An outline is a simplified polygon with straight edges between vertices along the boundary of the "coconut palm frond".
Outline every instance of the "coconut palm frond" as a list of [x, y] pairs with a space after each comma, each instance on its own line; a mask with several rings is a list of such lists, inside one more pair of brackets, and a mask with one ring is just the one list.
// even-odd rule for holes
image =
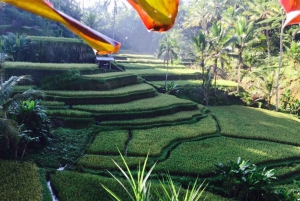
[[4, 135], [4, 137], [11, 136], [18, 136], [19, 134], [19, 128], [18, 123], [11, 119], [6, 119], [0, 118], [0, 134]]

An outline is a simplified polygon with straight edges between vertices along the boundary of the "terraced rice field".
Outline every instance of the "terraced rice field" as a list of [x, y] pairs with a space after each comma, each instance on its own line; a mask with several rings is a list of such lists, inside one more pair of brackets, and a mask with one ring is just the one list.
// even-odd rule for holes
[[[118, 55], [121, 57], [127, 57], [126, 65], [138, 65], [146, 68], [142, 70], [135, 70], [131, 69], [124, 72], [107, 73], [84, 76], [88, 81], [101, 80], [103, 84], [111, 84], [118, 83], [118, 78], [133, 79], [132, 83], [125, 81], [123, 85], [116, 85], [112, 90], [98, 90], [92, 89], [79, 91], [65, 90], [45, 90], [47, 100], [42, 103], [49, 107], [48, 114], [60, 120], [71, 119], [66, 127], [76, 127], [78, 122], [86, 118], [90, 123], [85, 125], [84, 129], [94, 128], [93, 132], [82, 138], [82, 133], [74, 134], [74, 138], [70, 139], [74, 130], [70, 129], [66, 138], [60, 129], [55, 130], [61, 132], [60, 141], [67, 139], [65, 144], [72, 147], [60, 147], [52, 153], [63, 153], [67, 156], [69, 150], [75, 149], [72, 145], [84, 138], [83, 149], [77, 157], [71, 159], [76, 162], [70, 165], [64, 157], [57, 159], [62, 165], [69, 164], [70, 168], [64, 171], [51, 174], [50, 179], [60, 200], [97, 200], [110, 199], [100, 184], [104, 184], [123, 195], [124, 193], [115, 181], [110, 178], [108, 171], [120, 176], [118, 169], [112, 161], [112, 159], [123, 167], [119, 153], [123, 154], [127, 162], [134, 173], [140, 163], [142, 163], [148, 154], [149, 158], [148, 168], [156, 163], [155, 174], [163, 175], [169, 172], [176, 181], [176, 185], [182, 182], [187, 178], [195, 181], [198, 175], [202, 178], [214, 177], [215, 165], [219, 162], [226, 163], [230, 161], [234, 161], [239, 157], [257, 164], [261, 167], [275, 168], [278, 173], [280, 180], [284, 178], [287, 183], [292, 181], [300, 171], [300, 120], [288, 115], [260, 109], [238, 106], [209, 107], [209, 110], [205, 107], [188, 100], [179, 99], [174, 96], [158, 93], [149, 85], [138, 82], [137, 76], [156, 76], [160, 79], [152, 83], [159, 86], [164, 82], [159, 76], [165, 76], [166, 69], [154, 67], [162, 64], [160, 60], [156, 60], [150, 64], [145, 63], [150, 60], [154, 60], [151, 56], [143, 55], [138, 58], [133, 55]], [[174, 68], [169, 71], [170, 75], [183, 76], [199, 74], [198, 70]], [[198, 84], [201, 79], [195, 80], [178, 80], [177, 83], [182, 85], [191, 84]], [[207, 200], [228, 200], [206, 191]], [[237, 85], [233, 82], [218, 80], [218, 85], [231, 87]], [[153, 177], [153, 186], [158, 186], [157, 177]]]

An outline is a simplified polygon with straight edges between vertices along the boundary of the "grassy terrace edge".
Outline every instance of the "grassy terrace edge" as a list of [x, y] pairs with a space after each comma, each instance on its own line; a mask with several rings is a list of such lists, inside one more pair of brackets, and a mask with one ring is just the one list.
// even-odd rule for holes
[[57, 63], [41, 63], [23, 62], [5, 62], [1, 64], [4, 69], [30, 69], [49, 70], [84, 70], [97, 69], [99, 65], [95, 64], [81, 64], [75, 63], [71, 64]]

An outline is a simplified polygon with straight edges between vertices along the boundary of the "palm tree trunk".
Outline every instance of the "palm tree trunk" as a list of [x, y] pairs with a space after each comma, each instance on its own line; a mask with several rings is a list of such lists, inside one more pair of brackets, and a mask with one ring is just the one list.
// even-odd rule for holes
[[266, 30], [266, 39], [268, 51], [268, 67], [270, 64], [270, 59], [271, 55], [270, 50], [270, 41], [269, 34], [269, 30]]
[[283, 34], [284, 26], [283, 28], [284, 23], [284, 19], [282, 19], [282, 26], [280, 36], [280, 51], [279, 64], [277, 76], [276, 83], [276, 98], [275, 102], [276, 110], [277, 112], [279, 108], [278, 109], [279, 99], [279, 86], [280, 76], [280, 72], [282, 65], [283, 48]]
[[238, 73], [238, 81], [237, 90], [238, 96], [240, 93], [240, 89], [239, 91], [241, 79], [241, 68], [243, 64], [242, 57], [242, 52], [240, 52], [239, 54], [239, 58]]
[[214, 88], [216, 92], [216, 82], [217, 72], [216, 74], [217, 66], [218, 58], [215, 58], [214, 63], [215, 67], [214, 65], [214, 72], [213, 70], [214, 74]]
[[167, 62], [167, 69], [165, 83], [165, 90], [167, 86], [168, 74], [168, 60]]
[[203, 80], [202, 84], [204, 87], [205, 81], [205, 77], [204, 70], [205, 66], [204, 68], [204, 61], [203, 56], [202, 54], [201, 61], [201, 65], [200, 63], [202, 70], [202, 82]]

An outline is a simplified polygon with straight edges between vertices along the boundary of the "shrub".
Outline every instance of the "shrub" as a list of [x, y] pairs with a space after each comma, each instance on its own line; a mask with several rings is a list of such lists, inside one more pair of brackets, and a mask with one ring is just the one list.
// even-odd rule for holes
[[42, 201], [42, 188], [39, 177], [38, 169], [33, 163], [25, 162], [21, 163], [17, 162], [5, 161], [0, 160], [0, 194], [1, 200], [29, 200]]
[[14, 108], [10, 110], [10, 115], [21, 127], [25, 136], [20, 139], [19, 144], [19, 149], [23, 150], [21, 158], [23, 157], [27, 149], [36, 148], [40, 148], [44, 146], [49, 142], [50, 138], [49, 139], [50, 133], [50, 121], [47, 116], [44, 107], [39, 104], [39, 101], [35, 100], [26, 100], [28, 101], [23, 101]]
[[224, 191], [228, 197], [233, 198], [238, 198], [238, 200], [250, 200], [254, 201], [263, 200], [273, 200], [277, 197], [274, 191], [274, 181], [276, 178], [274, 175], [274, 169], [268, 170], [268, 172], [265, 168], [262, 170], [258, 170], [256, 165], [251, 163], [248, 159], [247, 161], [241, 159], [241, 157], [239, 157], [236, 163], [231, 161], [227, 166], [221, 163], [216, 164], [219, 173], [222, 177], [221, 181]]

